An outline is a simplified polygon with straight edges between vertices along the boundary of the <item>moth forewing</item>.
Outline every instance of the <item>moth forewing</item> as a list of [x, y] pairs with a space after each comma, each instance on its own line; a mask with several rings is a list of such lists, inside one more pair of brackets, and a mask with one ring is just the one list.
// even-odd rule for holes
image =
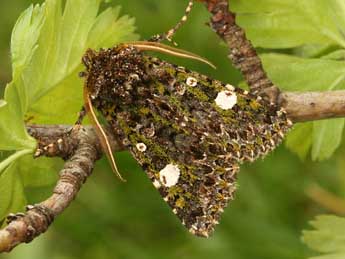
[[92, 103], [104, 116], [112, 128], [114, 134], [130, 151], [143, 168], [164, 199], [191, 233], [200, 236], [207, 237], [218, 223], [223, 210], [233, 198], [236, 187], [236, 177], [240, 164], [245, 161], [252, 161], [274, 149], [281, 141], [284, 135], [291, 126], [285, 112], [269, 104], [262, 98], [241, 89], [178, 66], [144, 54], [141, 50], [153, 50], [160, 51], [161, 45], [144, 43], [122, 44], [121, 45], [89, 54], [88, 59], [86, 86], [92, 90]]

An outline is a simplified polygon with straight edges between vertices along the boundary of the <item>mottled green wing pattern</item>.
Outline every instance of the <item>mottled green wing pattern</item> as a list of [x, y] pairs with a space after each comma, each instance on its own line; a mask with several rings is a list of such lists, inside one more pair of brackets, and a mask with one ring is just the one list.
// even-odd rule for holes
[[112, 49], [102, 50], [98, 53], [90, 51], [83, 57], [87, 68], [87, 77], [86, 86], [91, 94], [92, 103], [105, 117], [114, 130], [114, 134], [120, 139], [123, 145], [129, 149], [135, 158], [139, 162], [162, 196], [182, 222], [193, 234], [207, 237], [212, 232], [229, 200], [232, 200], [236, 187], [236, 175], [239, 169], [238, 165], [244, 161], [252, 161], [266, 154], [278, 145], [292, 124], [286, 117], [285, 112], [267, 104], [260, 97], [252, 95], [248, 92], [202, 75], [146, 55], [134, 48], [120, 45]]

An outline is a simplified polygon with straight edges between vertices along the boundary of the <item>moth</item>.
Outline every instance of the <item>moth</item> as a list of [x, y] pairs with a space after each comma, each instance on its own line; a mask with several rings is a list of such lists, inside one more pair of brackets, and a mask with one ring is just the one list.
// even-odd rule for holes
[[[158, 43], [142, 42], [134, 42], [119, 45], [113, 48], [96, 51], [88, 50], [83, 59], [86, 68], [84, 94], [86, 107], [89, 113], [94, 114], [93, 107], [101, 113], [110, 125], [116, 138], [129, 150], [145, 171], [162, 196], [189, 231], [195, 235], [207, 237], [218, 223], [221, 214], [236, 190], [236, 175], [242, 162], [253, 161], [274, 149], [281, 141], [292, 124], [285, 112], [267, 103], [264, 99], [249, 92], [198, 73], [148, 55], [143, 51], [158, 47], [167, 52], [174, 51], [182, 56], [187, 54]], [[94, 115], [92, 117], [101, 128]]]
[[86, 69], [83, 75], [85, 79], [84, 92], [85, 109], [94, 123], [102, 141], [103, 148], [111, 162], [114, 171], [118, 173], [115, 162], [103, 130], [96, 117], [95, 110], [98, 110], [112, 128], [113, 133], [123, 146], [128, 149], [144, 170], [165, 201], [169, 204], [172, 210], [193, 235], [208, 237], [219, 222], [222, 212], [234, 195], [236, 188], [236, 178], [240, 164], [246, 161], [251, 162], [273, 150], [282, 140], [287, 131], [291, 128], [292, 122], [288, 119], [285, 111], [270, 103], [260, 96], [253, 93], [208, 77], [199, 73], [165, 61], [148, 54], [147, 51], [155, 51], [196, 60], [212, 65], [206, 60], [194, 54], [156, 42], [141, 41], [124, 43], [109, 49], [93, 50], [89, 49], [82, 59]]

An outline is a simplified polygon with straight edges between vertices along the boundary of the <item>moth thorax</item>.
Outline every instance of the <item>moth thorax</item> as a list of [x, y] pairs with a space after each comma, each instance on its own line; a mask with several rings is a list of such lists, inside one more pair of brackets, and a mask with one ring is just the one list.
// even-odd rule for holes
[[98, 52], [92, 51], [88, 51], [84, 56], [83, 61], [87, 70], [87, 82], [86, 86], [90, 94], [92, 100], [99, 98], [103, 100], [110, 99], [117, 97], [127, 99], [134, 86], [141, 81], [145, 74], [144, 63], [141, 52], [130, 46], [120, 45], [110, 49], [102, 49]]

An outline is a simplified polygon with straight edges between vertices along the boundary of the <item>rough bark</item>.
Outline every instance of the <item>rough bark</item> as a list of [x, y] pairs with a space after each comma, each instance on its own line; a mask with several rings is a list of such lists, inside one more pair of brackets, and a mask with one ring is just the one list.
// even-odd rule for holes
[[[9, 252], [16, 246], [21, 243], [27, 243], [46, 231], [56, 216], [66, 209], [75, 198], [82, 185], [91, 174], [95, 162], [101, 157], [101, 150], [99, 141], [94, 131], [91, 127], [83, 128], [84, 127], [73, 128], [66, 126], [29, 126], [28, 131], [38, 140], [39, 146], [42, 152], [35, 155], [58, 156], [67, 159], [62, 170], [60, 172], [60, 176], [52, 195], [47, 200], [35, 205], [28, 205], [26, 213], [12, 214], [8, 216], [8, 225], [4, 229], [0, 230], [0, 252]], [[115, 141], [113, 144], [115, 150], [119, 147]]]

